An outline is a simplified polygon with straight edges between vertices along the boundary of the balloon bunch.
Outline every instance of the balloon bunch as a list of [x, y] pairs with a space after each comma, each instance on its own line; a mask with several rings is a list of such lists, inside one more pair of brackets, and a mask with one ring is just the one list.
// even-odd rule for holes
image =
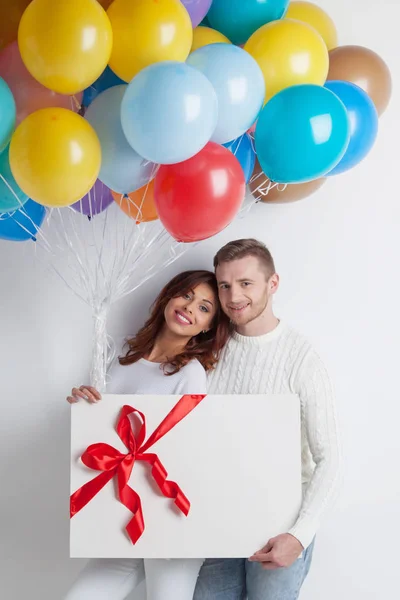
[[[243, 203], [247, 182], [254, 196], [300, 197], [321, 185], [326, 178], [353, 168], [370, 152], [378, 131], [378, 116], [387, 106], [391, 92], [390, 72], [381, 58], [369, 49], [355, 46], [338, 46], [335, 24], [323, 10], [311, 2], [277, 0], [58, 0], [55, 12], [52, 0], [18, 1], [18, 40], [0, 35], [0, 45], [9, 42], [0, 53], [0, 216], [37, 204], [46, 207], [71, 207], [91, 217], [105, 210], [114, 202], [138, 224], [158, 219], [177, 242], [196, 242], [214, 235], [230, 224]], [[98, 207], [88, 200], [90, 191], [101, 185], [105, 191], [89, 196], [103, 199]], [[289, 191], [285, 186], [303, 186]]]

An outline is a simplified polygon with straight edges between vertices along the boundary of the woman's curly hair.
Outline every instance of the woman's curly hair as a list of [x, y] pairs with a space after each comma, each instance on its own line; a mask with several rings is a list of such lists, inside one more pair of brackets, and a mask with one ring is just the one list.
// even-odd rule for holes
[[[138, 361], [151, 353], [156, 339], [165, 325], [164, 310], [171, 299], [179, 297], [194, 289], [200, 284], [209, 284], [218, 299], [218, 287], [214, 273], [206, 270], [190, 270], [177, 275], [165, 286], [156, 299], [152, 306], [150, 317], [134, 337], [127, 340], [128, 350], [125, 356], [119, 357], [120, 365], [129, 365]], [[206, 333], [202, 332], [191, 338], [182, 352], [163, 365], [165, 374], [170, 375], [175, 374], [191, 360], [196, 359], [200, 362], [206, 371], [212, 370], [218, 361], [222, 350], [229, 338], [231, 331], [230, 319], [224, 314], [218, 301], [217, 310], [210, 328]]]

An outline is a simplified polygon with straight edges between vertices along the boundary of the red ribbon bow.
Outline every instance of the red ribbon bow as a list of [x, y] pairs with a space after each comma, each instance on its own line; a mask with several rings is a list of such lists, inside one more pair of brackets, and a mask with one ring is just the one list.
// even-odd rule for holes
[[[87, 467], [103, 472], [81, 487], [70, 498], [70, 518], [76, 514], [117, 474], [119, 499], [134, 515], [126, 528], [133, 545], [137, 542], [143, 533], [145, 527], [140, 497], [128, 484], [135, 461], [144, 461], [150, 464], [152, 468], [151, 473], [160, 490], [165, 497], [171, 498], [182, 513], [187, 516], [190, 509], [190, 502], [176, 483], [167, 480], [167, 472], [156, 454], [146, 451], [183, 419], [204, 399], [205, 395], [184, 395], [173, 408], [145, 443], [146, 431], [145, 415], [136, 409], [126, 405], [122, 408], [116, 429], [119, 436], [129, 451], [126, 455], [107, 444], [101, 443], [90, 445], [80, 458]], [[141, 423], [136, 439], [129, 418], [131, 414], [140, 418]]]

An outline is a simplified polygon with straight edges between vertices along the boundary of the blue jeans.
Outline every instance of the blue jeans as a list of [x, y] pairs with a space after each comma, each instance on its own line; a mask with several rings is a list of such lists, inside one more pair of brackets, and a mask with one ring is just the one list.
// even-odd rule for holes
[[248, 600], [298, 600], [301, 587], [310, 569], [315, 541], [304, 551], [301, 557], [290, 567], [267, 571], [262, 569], [260, 564], [251, 562], [245, 559], [210, 559], [206, 560], [200, 572], [193, 600], [244, 600], [247, 596]]

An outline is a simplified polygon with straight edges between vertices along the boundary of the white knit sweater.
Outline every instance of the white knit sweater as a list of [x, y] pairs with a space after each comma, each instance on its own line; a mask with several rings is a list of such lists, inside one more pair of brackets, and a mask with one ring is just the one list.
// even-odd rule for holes
[[337, 489], [341, 454], [338, 440], [337, 423], [332, 387], [327, 373], [319, 357], [306, 339], [286, 324], [281, 322], [274, 330], [262, 336], [243, 336], [236, 333], [224, 349], [220, 360], [215, 370], [210, 373], [208, 379], [208, 394], [238, 394], [293, 393], [298, 394], [301, 403], [303, 484], [304, 488], [303, 502], [297, 521], [289, 532], [299, 540], [305, 548], [310, 544], [317, 531], [321, 518], [332, 501]]

